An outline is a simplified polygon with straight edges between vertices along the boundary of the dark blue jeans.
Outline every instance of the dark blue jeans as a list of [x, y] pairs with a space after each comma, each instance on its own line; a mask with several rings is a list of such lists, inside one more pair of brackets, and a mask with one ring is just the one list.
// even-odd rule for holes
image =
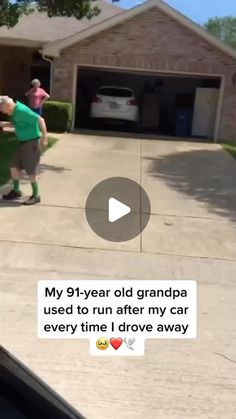
[[37, 114], [41, 116], [42, 114], [42, 107], [38, 108], [32, 108], [32, 112], [33, 111]]

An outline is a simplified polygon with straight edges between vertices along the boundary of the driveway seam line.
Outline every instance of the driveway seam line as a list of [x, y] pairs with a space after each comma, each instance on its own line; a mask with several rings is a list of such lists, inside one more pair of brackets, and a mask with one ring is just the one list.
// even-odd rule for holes
[[[138, 254], [140, 253], [137, 249], [137, 251], [130, 249], [129, 250], [125, 249], [97, 248], [99, 247], [87, 247], [71, 245], [67, 245], [50, 243], [35, 242], [25, 241], [4, 240], [0, 239], [0, 244], [3, 243], [25, 244], [27, 245], [55, 247], [61, 248], [74, 249], [80, 249], [89, 251], [96, 251], [107, 252], [105, 251], [113, 252], [130, 253], [134, 254]], [[152, 255], [167, 256], [172, 257], [197, 259], [206, 260], [216, 260], [223, 261], [236, 262], [236, 259], [214, 257], [206, 256], [188, 255], [159, 252], [149, 252], [143, 251], [142, 253], [146, 255]]]
[[[197, 219], [202, 220], [217, 221], [221, 220], [221, 222], [228, 222], [224, 217], [219, 216], [219, 218], [215, 218], [198, 216], [186, 215], [173, 214], [157, 212], [151, 212], [151, 215], [154, 215], [164, 217], [180, 218]], [[48, 208], [46, 207], [54, 208], [58, 208], [76, 210], [85, 210], [85, 208], [83, 207], [78, 206], [58, 205], [44, 204], [42, 203], [37, 206], [39, 207]], [[91, 208], [91, 210], [98, 211], [106, 211], [105, 209], [97, 208]], [[1, 206], [0, 204], [0, 209], [1, 207], [3, 208], [9, 206], [4, 204]], [[147, 214], [144, 211], [143, 214]]]

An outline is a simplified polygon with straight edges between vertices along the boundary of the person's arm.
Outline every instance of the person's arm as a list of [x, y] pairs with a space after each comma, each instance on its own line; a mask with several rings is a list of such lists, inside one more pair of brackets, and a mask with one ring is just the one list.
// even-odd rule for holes
[[5, 121], [7, 122], [1, 121], [0, 122], [0, 127], [3, 131], [5, 128], [14, 128], [13, 124], [11, 122]]
[[44, 146], [42, 145], [46, 145], [48, 144], [47, 135], [47, 129], [45, 121], [42, 117], [39, 117], [38, 121], [40, 130], [41, 130], [42, 135], [41, 140], [41, 145]]
[[49, 99], [50, 97], [50, 95], [42, 89], [42, 106], [43, 104], [43, 103]]
[[50, 95], [46, 94], [42, 101], [42, 104], [50, 98]]

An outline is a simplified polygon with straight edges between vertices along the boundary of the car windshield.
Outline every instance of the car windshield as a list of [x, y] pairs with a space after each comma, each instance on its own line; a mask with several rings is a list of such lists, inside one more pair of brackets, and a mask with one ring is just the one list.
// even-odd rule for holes
[[133, 92], [129, 89], [124, 88], [108, 87], [102, 87], [98, 90], [98, 94], [100, 95], [112, 97], [122, 97], [129, 98], [133, 96]]

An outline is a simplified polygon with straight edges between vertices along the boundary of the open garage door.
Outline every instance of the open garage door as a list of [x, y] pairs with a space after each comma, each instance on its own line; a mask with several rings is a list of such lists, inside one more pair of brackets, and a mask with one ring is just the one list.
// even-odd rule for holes
[[[114, 114], [116, 104], [111, 93], [115, 94], [114, 89], [129, 89], [133, 92], [138, 108], [138, 132], [177, 137], [200, 137], [213, 140], [216, 126], [218, 105], [220, 95], [221, 77], [209, 77], [154, 73], [150, 74], [145, 73], [111, 70], [106, 70], [94, 68], [78, 68], [76, 104], [75, 127], [85, 129], [101, 129], [125, 131], [136, 129], [135, 124], [131, 124], [129, 120], [120, 118], [118, 107], [124, 106], [117, 101], [117, 114]], [[96, 114], [96, 119], [91, 111], [94, 102], [102, 103], [104, 97], [100, 93], [104, 93], [104, 88], [110, 98], [106, 98], [108, 105], [114, 108], [110, 118], [107, 114]], [[127, 96], [127, 103], [132, 101]], [[118, 96], [122, 94], [118, 92]]]

